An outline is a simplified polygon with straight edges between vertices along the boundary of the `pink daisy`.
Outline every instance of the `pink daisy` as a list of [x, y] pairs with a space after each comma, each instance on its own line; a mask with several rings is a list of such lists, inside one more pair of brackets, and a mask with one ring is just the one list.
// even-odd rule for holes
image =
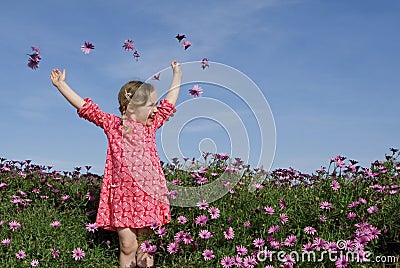
[[95, 45], [90, 42], [84, 42], [81, 47], [81, 51], [85, 54], [89, 54], [91, 51], [92, 50], [96, 47], [93, 46]]
[[290, 247], [295, 245], [293, 244], [297, 241], [297, 237], [294, 235], [290, 235], [292, 236], [288, 236], [285, 240], [284, 244], [285, 246], [289, 246]]
[[85, 257], [85, 253], [81, 248], [77, 248], [73, 250], [72, 253], [72, 258], [76, 260], [79, 260], [84, 258]]
[[179, 216], [177, 219], [179, 223], [183, 224], [187, 223], [187, 218], [183, 216]]
[[205, 261], [210, 260], [214, 258], [215, 258], [214, 254], [212, 250], [206, 250], [208, 249], [204, 250], [202, 254], [204, 258]]
[[280, 214], [281, 223], [284, 225], [284, 224], [288, 222], [288, 218], [286, 214], [282, 213], [284, 214]]
[[352, 202], [351, 204], [349, 204], [348, 208], [351, 209], [359, 205], [359, 202], [357, 201]]
[[128, 51], [132, 51], [134, 48], [134, 44], [133, 40], [125, 40], [123, 46], [121, 46], [125, 49], [124, 50]]
[[310, 226], [308, 226], [304, 228], [305, 233], [309, 235], [314, 235], [316, 233], [316, 229]]
[[335, 180], [333, 180], [331, 184], [331, 186], [333, 190], [334, 191], [338, 191], [340, 187], [340, 184]]
[[225, 232], [224, 230], [224, 235], [225, 239], [230, 240], [232, 240], [234, 237], [234, 231], [232, 227], [229, 227]]
[[332, 210], [333, 208], [332, 204], [326, 201], [322, 202], [319, 204], [319, 206], [321, 209]]
[[206, 240], [212, 237], [212, 233], [207, 230], [201, 230], [199, 233], [199, 237], [203, 239], [207, 239]]
[[95, 233], [93, 232], [97, 231], [97, 227], [98, 228], [96, 223], [88, 223], [86, 226], [87, 231]]
[[39, 261], [35, 259], [33, 261], [32, 259], [31, 266], [33, 267], [37, 267], [39, 265]]
[[7, 238], [8, 239], [3, 239], [1, 242], [2, 245], [9, 245], [11, 243], [11, 239]]
[[369, 214], [372, 214], [378, 211], [378, 207], [376, 206], [372, 206], [368, 208], [367, 211]]
[[231, 257], [227, 256], [224, 256], [221, 261], [222, 262], [220, 262], [223, 268], [229, 268], [233, 266], [234, 265], [234, 261]]
[[21, 227], [21, 224], [19, 222], [15, 221], [10, 221], [9, 224], [9, 228], [13, 231], [14, 231], [20, 227]]
[[219, 209], [215, 207], [212, 207], [208, 209], [208, 211], [210, 214], [211, 215], [211, 219], [218, 219], [220, 216], [220, 211]]
[[197, 97], [201, 96], [201, 95], [203, 92], [201, 87], [197, 84], [196, 84], [192, 87], [193, 88], [189, 90], [190, 95], [194, 96], [192, 97]]
[[59, 257], [60, 253], [60, 251], [56, 249], [52, 248], [51, 251], [52, 256], [54, 259], [58, 257]]
[[190, 233], [188, 232], [189, 233], [184, 233], [183, 236], [183, 240], [184, 244], [188, 245], [192, 243], [193, 241], [193, 240]]
[[352, 219], [356, 217], [357, 216], [356, 213], [352, 212], [351, 212], [346, 215], [347, 219]]
[[187, 49], [191, 46], [192, 46], [192, 43], [190, 41], [184, 40], [183, 43], [182, 47], [186, 50]]
[[344, 255], [340, 256], [335, 262], [335, 264], [336, 268], [344, 268], [348, 266], [349, 265], [349, 261], [347, 257]]
[[248, 256], [243, 259], [243, 266], [246, 267], [252, 268], [256, 266], [258, 263], [255, 258], [256, 257], [250, 256]]
[[279, 205], [281, 210], [285, 208], [287, 205], [284, 199], [280, 199], [279, 201]]
[[250, 225], [250, 221], [246, 221], [246, 223], [245, 221], [243, 225], [245, 226], [243, 227], [249, 228], [251, 224]]
[[253, 245], [258, 248], [259, 248], [265, 245], [265, 243], [264, 239], [260, 238], [256, 238], [258, 239], [253, 240]]
[[65, 195], [65, 196], [60, 197], [60, 200], [64, 201], [69, 199], [71, 197], [69, 195]]
[[22, 250], [19, 250], [17, 254], [16, 252], [16, 258], [19, 259], [24, 259], [26, 257], [26, 253]]
[[238, 245], [240, 246], [236, 246], [236, 250], [238, 254], [238, 255], [242, 255], [243, 256], [247, 254], [248, 252], [247, 248], [242, 245]]
[[204, 215], [199, 215], [197, 218], [196, 216], [195, 223], [201, 226], [203, 226], [207, 223], [208, 219], [208, 217]]
[[273, 226], [268, 229], [268, 234], [271, 234], [276, 232], [281, 228], [277, 225]]
[[170, 243], [167, 247], [167, 250], [169, 254], [173, 254], [177, 253], [177, 252], [179, 248], [179, 244], [174, 242]]
[[61, 226], [61, 223], [59, 221], [55, 221], [51, 223], [50, 226], [52, 227], [56, 227]]
[[267, 206], [263, 208], [265, 209], [264, 210], [265, 214], [270, 215], [272, 215], [275, 211], [272, 207], [268, 206]]
[[160, 237], [164, 237], [167, 233], [165, 227], [160, 227], [157, 231], [157, 233], [159, 236]]
[[209, 204], [204, 200], [202, 201], [197, 203], [197, 207], [201, 210], [206, 210], [208, 208]]

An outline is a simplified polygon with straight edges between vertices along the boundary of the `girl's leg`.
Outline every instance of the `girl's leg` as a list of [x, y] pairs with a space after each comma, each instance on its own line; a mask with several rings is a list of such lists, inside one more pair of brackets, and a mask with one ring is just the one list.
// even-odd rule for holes
[[147, 236], [152, 233], [152, 230], [148, 227], [144, 228], [137, 229], [138, 243], [138, 248], [137, 253], [136, 260], [138, 267], [153, 267], [154, 265], [154, 259], [153, 255], [146, 252], [143, 252], [140, 247], [141, 243], [146, 240]]
[[121, 268], [127, 268], [136, 267], [136, 254], [138, 247], [137, 236], [136, 231], [135, 229], [127, 228], [118, 228], [117, 231], [119, 237], [120, 253], [119, 261], [120, 265]]

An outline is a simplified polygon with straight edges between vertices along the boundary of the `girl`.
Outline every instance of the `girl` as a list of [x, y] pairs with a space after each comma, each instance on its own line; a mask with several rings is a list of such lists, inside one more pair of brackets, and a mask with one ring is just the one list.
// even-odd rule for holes
[[117, 232], [119, 237], [120, 252], [119, 261], [121, 267], [152, 267], [155, 263], [152, 255], [141, 250], [140, 244], [143, 239], [150, 231], [149, 227], [153, 225], [164, 225], [170, 221], [170, 206], [166, 195], [167, 191], [166, 182], [160, 163], [155, 141], [156, 131], [175, 111], [175, 105], [179, 94], [182, 75], [179, 63], [174, 60], [171, 64], [173, 76], [170, 88], [164, 100], [157, 107], [157, 91], [152, 85], [138, 81], [131, 81], [122, 86], [118, 95], [119, 107], [121, 117], [103, 112], [90, 98], [83, 99], [69, 87], [66, 81], [66, 70], [53, 69], [50, 75], [52, 83], [60, 92], [77, 110], [79, 116], [95, 124], [103, 129], [108, 139], [108, 145], [105, 169], [102, 184], [96, 223], [98, 227]]

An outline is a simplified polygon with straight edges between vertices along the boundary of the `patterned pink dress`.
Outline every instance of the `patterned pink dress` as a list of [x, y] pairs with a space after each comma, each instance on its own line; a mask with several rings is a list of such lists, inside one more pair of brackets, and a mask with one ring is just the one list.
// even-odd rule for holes
[[156, 115], [153, 120], [152, 125], [146, 126], [132, 120], [124, 120], [124, 125], [120, 117], [104, 112], [89, 98], [85, 98], [85, 104], [78, 110], [78, 115], [103, 129], [108, 139], [108, 145], [104, 175], [101, 190], [98, 211], [96, 221], [97, 226], [109, 230], [116, 231], [116, 227], [143, 228], [152, 224], [163, 225], [169, 222], [171, 218], [165, 177], [162, 170], [156, 146], [156, 131], [175, 111], [175, 106], [165, 99], [161, 101]]

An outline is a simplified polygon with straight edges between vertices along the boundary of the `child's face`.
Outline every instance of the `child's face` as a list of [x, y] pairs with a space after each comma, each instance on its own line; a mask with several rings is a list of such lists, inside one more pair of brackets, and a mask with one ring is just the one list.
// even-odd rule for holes
[[127, 108], [127, 116], [135, 121], [147, 126], [152, 124], [155, 114], [156, 116], [157, 110], [157, 105], [158, 95], [156, 90], [153, 90], [149, 97], [149, 98], [144, 106], [135, 106], [134, 104], [130, 103]]

